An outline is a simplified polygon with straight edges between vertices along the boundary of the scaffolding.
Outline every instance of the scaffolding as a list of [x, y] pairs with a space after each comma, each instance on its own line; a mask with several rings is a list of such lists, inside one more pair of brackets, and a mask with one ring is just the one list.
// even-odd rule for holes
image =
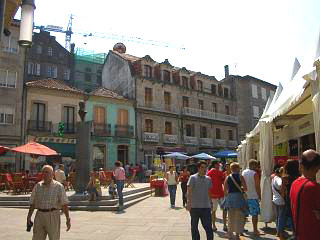
[[94, 53], [94, 51], [88, 50], [81, 48], [77, 48], [75, 55], [75, 61], [85, 61], [98, 64], [104, 64], [105, 59], [107, 54], [105, 53]]

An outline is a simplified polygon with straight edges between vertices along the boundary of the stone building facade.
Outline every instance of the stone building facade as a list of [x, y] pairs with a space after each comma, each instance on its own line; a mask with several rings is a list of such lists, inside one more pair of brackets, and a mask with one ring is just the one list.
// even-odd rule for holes
[[234, 149], [237, 145], [237, 128], [238, 120], [235, 114], [235, 102], [231, 94], [231, 84], [221, 83], [214, 77], [172, 66], [167, 59], [161, 63], [156, 62], [149, 55], [140, 58], [129, 55], [115, 46], [114, 50], [109, 52], [102, 72], [102, 85], [136, 101], [137, 148], [137, 162], [145, 161], [151, 163], [154, 153], [164, 153], [170, 151], [178, 151], [192, 153], [202, 151], [213, 152], [222, 149]]
[[235, 100], [236, 108], [236, 115], [238, 116], [239, 122], [238, 128], [239, 138], [240, 141], [245, 139], [245, 134], [250, 132], [256, 125], [263, 112], [269, 97], [273, 98], [275, 92], [277, 87], [274, 85], [264, 81], [248, 75], [244, 76], [228, 75], [228, 71], [226, 71], [226, 76], [221, 82], [231, 85], [231, 93]]
[[[11, 24], [9, 31], [12, 33], [8, 36], [2, 35], [0, 43], [0, 145], [11, 147], [17, 146], [23, 144], [23, 135], [22, 106], [23, 102], [22, 100], [23, 86], [24, 56], [24, 48], [19, 48], [18, 44], [20, 25], [19, 21], [14, 20]], [[0, 168], [5, 168], [6, 170], [13, 171], [20, 168], [20, 156], [10, 153], [6, 153], [6, 155], [0, 157]]]

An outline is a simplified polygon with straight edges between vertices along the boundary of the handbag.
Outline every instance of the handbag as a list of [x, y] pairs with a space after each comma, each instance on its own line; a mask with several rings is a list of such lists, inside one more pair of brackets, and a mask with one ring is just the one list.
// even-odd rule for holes
[[236, 187], [239, 189], [243, 196], [244, 200], [246, 200], [247, 202], [248, 198], [247, 195], [241, 188], [235, 180], [231, 174], [230, 177]]

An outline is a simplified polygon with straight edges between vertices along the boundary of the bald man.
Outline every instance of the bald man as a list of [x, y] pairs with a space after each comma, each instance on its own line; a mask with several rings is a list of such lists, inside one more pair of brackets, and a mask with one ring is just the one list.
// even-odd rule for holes
[[310, 149], [303, 153], [300, 161], [300, 165], [303, 175], [299, 178], [294, 181], [291, 187], [290, 194], [292, 214], [294, 223], [294, 227], [296, 239], [309, 240], [318, 239], [320, 235], [320, 228], [316, 226], [320, 226], [320, 185], [316, 181], [316, 175], [320, 167], [320, 155], [315, 151]]
[[43, 176], [43, 180], [36, 184], [32, 192], [30, 199], [30, 206], [27, 218], [27, 224], [31, 224], [31, 218], [35, 208], [37, 210], [36, 215], [34, 221], [33, 240], [45, 240], [48, 234], [50, 240], [60, 240], [60, 228], [61, 222], [59, 209], [63, 208], [62, 209], [66, 217], [67, 232], [71, 227], [71, 221], [69, 215], [68, 203], [68, 199], [64, 189], [63, 185], [57, 181], [53, 180], [53, 174], [54, 176], [53, 168], [49, 165], [45, 165], [42, 169]]

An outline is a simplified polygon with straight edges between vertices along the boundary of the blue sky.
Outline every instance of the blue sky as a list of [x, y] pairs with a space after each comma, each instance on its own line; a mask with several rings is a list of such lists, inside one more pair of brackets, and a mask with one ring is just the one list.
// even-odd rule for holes
[[[134, 43], [124, 42], [127, 47], [127, 53], [133, 55], [141, 57], [148, 54], [156, 61], [161, 62], [168, 58], [172, 65], [215, 76], [219, 81], [224, 75], [224, 65], [228, 64], [230, 68], [230, 74], [241, 75], [251, 75], [277, 85], [279, 81], [283, 82], [290, 79], [294, 58], [298, 58], [302, 66], [306, 65], [311, 67], [315, 56], [320, 27], [320, 0], [220, 0], [197, 1], [167, 0], [158, 1], [146, 0], [127, 1], [123, 0], [112, 1], [96, 0], [85, 1], [81, 0], [36, 0], [35, 25], [54, 25], [66, 28], [70, 14], [74, 14], [73, 30], [79, 32], [97, 32], [101, 35], [111, 33], [128, 36], [138, 37], [157, 41], [168, 42], [172, 45], [183, 45], [187, 50], [180, 50], [176, 48], [167, 48]], [[103, 38], [87, 38], [73, 33], [72, 40], [76, 46], [100, 52], [108, 52], [117, 41]], [[57, 40], [64, 46], [64, 35], [60, 33], [52, 34], [57, 36]]]

